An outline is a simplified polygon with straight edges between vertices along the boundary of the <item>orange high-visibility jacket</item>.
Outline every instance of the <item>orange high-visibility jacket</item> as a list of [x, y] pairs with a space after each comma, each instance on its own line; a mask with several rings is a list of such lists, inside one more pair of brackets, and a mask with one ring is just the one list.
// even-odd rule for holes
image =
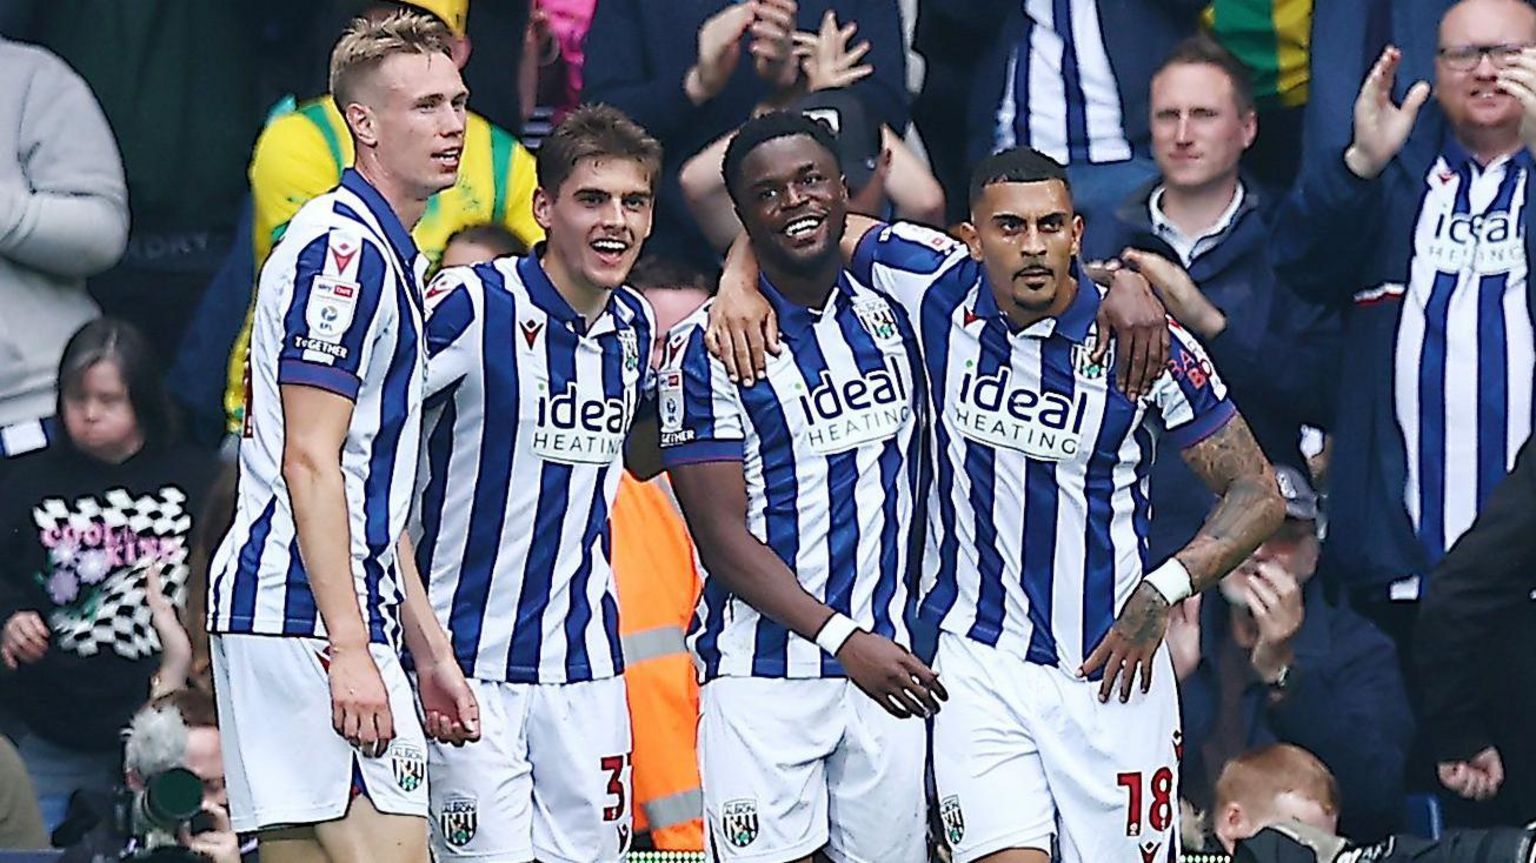
[[625, 473], [611, 515], [613, 566], [620, 609], [620, 626], [633, 739], [632, 775], [635, 831], [649, 830], [657, 850], [698, 851], [703, 849], [702, 798], [696, 749], [699, 693], [695, 670], [683, 639], [700, 590], [691, 540], [663, 476], [644, 484]]

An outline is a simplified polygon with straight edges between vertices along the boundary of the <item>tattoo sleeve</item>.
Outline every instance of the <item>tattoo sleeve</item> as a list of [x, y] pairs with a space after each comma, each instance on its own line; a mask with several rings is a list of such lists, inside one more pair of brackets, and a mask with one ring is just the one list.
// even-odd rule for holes
[[1175, 555], [1190, 573], [1194, 591], [1200, 592], [1212, 585], [1241, 562], [1279, 527], [1284, 517], [1284, 506], [1272, 468], [1258, 446], [1245, 420], [1239, 415], [1235, 415], [1224, 427], [1182, 453], [1184, 461], [1221, 498], [1195, 537]]

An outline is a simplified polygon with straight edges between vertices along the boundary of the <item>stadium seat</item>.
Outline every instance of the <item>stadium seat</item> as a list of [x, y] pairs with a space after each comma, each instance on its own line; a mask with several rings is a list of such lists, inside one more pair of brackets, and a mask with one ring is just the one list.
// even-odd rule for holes
[[1426, 839], [1439, 839], [1444, 826], [1442, 806], [1437, 796], [1431, 793], [1410, 794], [1404, 801], [1403, 814], [1403, 828], [1409, 834]]
[[0, 850], [0, 863], [55, 863], [64, 853], [62, 849], [54, 849], [52, 850]]

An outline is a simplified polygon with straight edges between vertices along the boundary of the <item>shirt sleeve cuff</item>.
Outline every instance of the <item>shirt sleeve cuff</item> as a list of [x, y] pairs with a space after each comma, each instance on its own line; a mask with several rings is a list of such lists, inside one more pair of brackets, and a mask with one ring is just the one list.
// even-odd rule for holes
[[1180, 450], [1192, 447], [1223, 428], [1237, 413], [1235, 406], [1230, 399], [1224, 399], [1213, 409], [1183, 425], [1170, 430], [1170, 439]]
[[662, 462], [665, 467], [670, 468], [692, 464], [723, 461], [742, 461], [744, 457], [743, 440], [698, 440], [677, 446], [664, 448], [661, 453]]
[[360, 379], [348, 372], [337, 368], [292, 359], [280, 360], [277, 376], [278, 383], [310, 386], [334, 393], [355, 402], [360, 388]]

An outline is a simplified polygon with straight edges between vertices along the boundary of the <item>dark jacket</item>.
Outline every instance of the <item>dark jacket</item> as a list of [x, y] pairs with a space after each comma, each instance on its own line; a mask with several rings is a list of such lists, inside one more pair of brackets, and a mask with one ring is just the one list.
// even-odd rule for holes
[[[698, 30], [708, 18], [731, 4], [726, 0], [598, 0], [588, 34], [582, 101], [606, 103], [622, 110], [664, 144], [664, 162], [653, 234], [645, 250], [709, 268], [719, 260], [698, 230], [682, 196], [677, 176], [683, 162], [748, 119], [753, 108], [770, 94], [768, 86], [756, 74], [744, 39], [741, 58], [726, 87], [712, 100], [695, 108], [682, 85], [698, 54]], [[851, 88], [874, 115], [901, 135], [910, 119], [904, 44], [897, 0], [800, 0], [797, 16], [798, 30], [816, 31], [826, 10], [834, 10], [839, 23], [857, 22], [856, 40], [868, 40], [872, 47], [862, 62], [874, 66], [874, 73]]]
[[[1119, 90], [1122, 121], [1128, 141], [1137, 152], [1145, 153], [1149, 139], [1149, 82], [1158, 67], [1181, 40], [1194, 33], [1197, 20], [1209, 0], [1097, 0], [1100, 28]], [[1028, 35], [1030, 24], [1024, 13], [1024, 2], [1015, 2], [1004, 22], [1001, 36], [977, 65], [975, 83], [971, 95], [968, 156], [973, 165], [993, 150], [997, 111], [1007, 88], [1009, 58], [1015, 46]], [[1027, 113], [1026, 92], [1015, 91], [1018, 113]]]
[[[1278, 705], [1269, 706], [1267, 687], [1255, 678], [1241, 701], [1248, 721], [1247, 742], [1250, 748], [1283, 741], [1306, 749], [1325, 763], [1338, 781], [1342, 801], [1341, 832], [1362, 839], [1381, 835], [1395, 828], [1404, 792], [1404, 767], [1414, 732], [1409, 705], [1393, 643], [1369, 622], [1347, 608], [1328, 604], [1316, 580], [1304, 587], [1305, 619], [1293, 642], [1290, 690]], [[1215, 590], [1205, 594], [1201, 611], [1201, 664], [1179, 687], [1184, 734], [1183, 775], [1197, 805], [1210, 806], [1195, 787], [1205, 785], [1206, 768], [1202, 750], [1215, 725], [1221, 693], [1214, 658], [1229, 632], [1230, 607]]]
[[1498, 706], [1491, 683], [1512, 683], [1510, 662], [1518, 664], [1529, 678], [1530, 657], [1517, 652], [1500, 660], [1501, 649], [1510, 643], [1492, 636], [1513, 612], [1530, 608], [1530, 597], [1536, 589], [1536, 453], [1530, 440], [1519, 451], [1513, 471], [1495, 489], [1470, 528], [1452, 547], [1435, 571], [1421, 605], [1414, 647], [1422, 692], [1421, 719], [1437, 760], [1466, 760], [1494, 742], [1495, 734], [1487, 722], [1489, 710]]
[[[1330, 426], [1341, 344], [1341, 325], [1337, 312], [1299, 299], [1279, 286], [1266, 251], [1270, 239], [1273, 202], [1253, 182], [1245, 182], [1245, 195], [1232, 222], [1216, 245], [1196, 255], [1187, 269], [1194, 282], [1227, 319], [1227, 327], [1213, 339], [1201, 341], [1268, 459], [1307, 471], [1297, 444], [1302, 423], [1322, 428]], [[1149, 561], [1162, 561], [1189, 542], [1216, 500], [1214, 495], [1185, 464], [1176, 448], [1166, 442], [1160, 443], [1150, 477], [1153, 512], [1149, 542]], [[1147, 204], [1160, 179], [1134, 191], [1117, 211], [1115, 220], [1101, 230], [1090, 230], [1084, 238], [1086, 259], [1112, 258], [1128, 247], [1154, 252], [1178, 263], [1178, 256], [1155, 232]]]
[[[1406, 450], [1394, 411], [1394, 348], [1404, 295], [1376, 290], [1385, 284], [1407, 285], [1413, 253], [1413, 237], [1426, 187], [1425, 178], [1446, 140], [1443, 119], [1434, 105], [1427, 105], [1402, 152], [1372, 181], [1361, 180], [1348, 171], [1339, 152], [1304, 165], [1296, 186], [1277, 212], [1270, 250], [1279, 279], [1306, 299], [1342, 310], [1345, 350], [1342, 356], [1330, 477], [1330, 542], [1325, 544], [1322, 567], [1328, 575], [1352, 586], [1380, 585], [1410, 575], [1428, 575], [1433, 562], [1417, 540], [1405, 506]], [[1523, 213], [1536, 212], [1536, 183], [1526, 183]], [[1536, 253], [1536, 235], [1522, 227], [1527, 258]], [[1536, 278], [1531, 278], [1527, 290], [1536, 292]]]
[[1309, 90], [1304, 113], [1304, 153], [1307, 160], [1336, 158], [1351, 142], [1353, 107], [1365, 76], [1387, 43], [1401, 48], [1403, 56], [1394, 86], [1394, 98], [1399, 102], [1416, 80], [1433, 81], [1439, 19], [1456, 0], [1355, 0], [1351, 2], [1315, 3], [1312, 8]]

